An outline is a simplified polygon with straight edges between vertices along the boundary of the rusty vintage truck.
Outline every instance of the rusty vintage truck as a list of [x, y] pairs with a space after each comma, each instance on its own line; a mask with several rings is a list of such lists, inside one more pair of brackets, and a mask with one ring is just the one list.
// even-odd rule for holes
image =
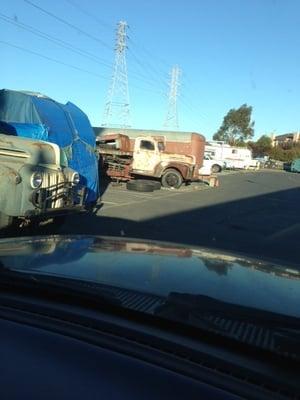
[[2, 134], [0, 129], [0, 229], [12, 227], [18, 227], [46, 220], [62, 221], [67, 214], [82, 211], [85, 192], [84, 187], [79, 187], [79, 174], [67, 166], [65, 157], [62, 150], [55, 144], [47, 142]]
[[162, 186], [172, 188], [179, 188], [183, 182], [188, 182], [202, 180], [208, 181], [213, 186], [217, 185], [217, 178], [213, 176], [201, 176], [199, 171], [203, 165], [205, 138], [201, 135], [196, 133], [182, 132], [173, 132], [125, 129], [94, 128], [96, 135], [96, 142], [102, 165], [102, 170], [111, 178], [126, 181], [143, 177], [150, 177], [161, 181]]

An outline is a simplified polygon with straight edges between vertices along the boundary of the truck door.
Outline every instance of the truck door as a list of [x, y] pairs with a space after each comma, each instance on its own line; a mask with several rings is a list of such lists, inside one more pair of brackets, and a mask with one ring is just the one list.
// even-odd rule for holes
[[136, 171], [143, 172], [148, 175], [154, 174], [154, 170], [157, 164], [159, 163], [160, 159], [159, 151], [157, 146], [157, 142], [150, 138], [137, 138], [135, 141], [135, 145], [134, 149], [132, 169]]

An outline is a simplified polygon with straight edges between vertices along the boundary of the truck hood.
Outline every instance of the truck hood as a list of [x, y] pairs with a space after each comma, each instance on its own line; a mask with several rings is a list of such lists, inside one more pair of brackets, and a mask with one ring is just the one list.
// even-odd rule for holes
[[59, 147], [55, 144], [43, 141], [38, 140], [34, 140], [26, 138], [0, 134], [0, 156], [5, 157], [21, 159], [23, 163], [27, 164], [26, 163], [34, 165], [53, 165], [60, 166], [60, 151]]
[[273, 262], [264, 262], [238, 255], [221, 253], [210, 249], [182, 247], [164, 243], [124, 239], [105, 238], [96, 236], [44, 236], [36, 237], [4, 239], [0, 240], [0, 269], [40, 274], [82, 280], [165, 297], [175, 292], [184, 294], [208, 296], [217, 300], [239, 305], [300, 318], [300, 269], [295, 267], [280, 265]]

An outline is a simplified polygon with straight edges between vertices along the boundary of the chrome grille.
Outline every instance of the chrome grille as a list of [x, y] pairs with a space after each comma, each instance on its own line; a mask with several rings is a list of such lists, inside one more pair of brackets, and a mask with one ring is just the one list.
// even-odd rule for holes
[[63, 194], [66, 193], [66, 186], [61, 184], [66, 182], [64, 174], [60, 171], [55, 171], [51, 172], [43, 173], [43, 182], [41, 188], [47, 189], [47, 197], [52, 197], [47, 203], [46, 207], [51, 209], [55, 208], [59, 208], [64, 206], [64, 198]]

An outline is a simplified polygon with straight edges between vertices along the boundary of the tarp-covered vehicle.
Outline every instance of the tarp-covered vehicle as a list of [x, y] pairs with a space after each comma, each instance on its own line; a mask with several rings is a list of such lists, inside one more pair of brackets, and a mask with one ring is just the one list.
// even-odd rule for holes
[[57, 144], [60, 148], [65, 156], [65, 162], [69, 168], [71, 168], [79, 173], [80, 179], [79, 187], [84, 188], [85, 192], [84, 204], [89, 207], [95, 204], [99, 196], [98, 161], [95, 149], [95, 136], [87, 116], [78, 107], [71, 103], [61, 104], [46, 96], [39, 93], [22, 91], [16, 91], [4, 89], [0, 91], [0, 120], [10, 125], [11, 134], [18, 136], [41, 140]]

